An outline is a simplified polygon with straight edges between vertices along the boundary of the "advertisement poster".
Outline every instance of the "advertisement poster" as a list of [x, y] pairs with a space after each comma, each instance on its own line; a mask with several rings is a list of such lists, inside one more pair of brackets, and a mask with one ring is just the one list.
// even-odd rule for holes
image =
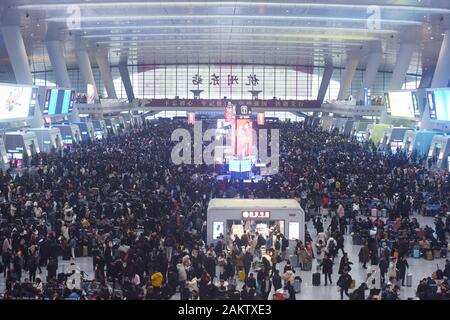
[[27, 87], [7, 86], [0, 85], [0, 120], [5, 120], [19, 118], [26, 118], [30, 116], [30, 106], [32, 98], [32, 87]]
[[230, 104], [228, 104], [225, 109], [224, 116], [226, 122], [230, 123], [232, 121], [233, 113], [233, 106]]
[[94, 104], [95, 102], [96, 90], [94, 85], [90, 84], [88, 84], [87, 87], [87, 94], [86, 96], [87, 100], [87, 104]]
[[193, 125], [195, 124], [195, 112], [189, 112], [188, 115], [188, 124]]
[[257, 114], [257, 124], [261, 126], [263, 126], [265, 122], [265, 114], [262, 112], [261, 112]]
[[252, 119], [237, 119], [236, 122], [236, 155], [244, 157], [252, 155]]

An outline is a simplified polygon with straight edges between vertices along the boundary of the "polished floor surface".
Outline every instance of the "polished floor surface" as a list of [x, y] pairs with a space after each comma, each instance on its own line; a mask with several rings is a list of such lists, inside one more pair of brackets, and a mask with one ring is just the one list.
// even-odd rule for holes
[[[336, 283], [338, 276], [337, 271], [341, 253], [338, 256], [335, 260], [335, 265], [333, 269], [334, 274], [332, 275], [333, 285], [324, 286], [323, 274], [321, 277], [321, 286], [312, 286], [312, 274], [316, 269], [316, 262], [314, 259], [312, 271], [302, 271], [296, 269], [297, 274], [302, 278], [301, 292], [296, 295], [297, 300], [336, 300], [341, 298]], [[413, 287], [401, 287], [400, 294], [401, 299], [406, 299], [411, 297], [415, 297], [415, 292], [420, 279], [430, 276], [433, 271], [435, 271], [438, 265], [443, 268], [445, 264], [445, 259], [437, 259], [430, 261], [419, 259], [408, 258], [409, 268], [407, 272], [412, 274], [413, 278]], [[350, 273], [352, 278], [356, 280], [356, 286], [360, 286], [361, 282], [366, 280], [367, 270], [362, 268], [361, 264], [358, 264], [358, 254], [361, 247], [352, 244], [351, 235], [345, 235], [345, 249], [348, 254], [350, 259], [354, 264]], [[87, 273], [89, 279], [93, 278], [94, 274], [92, 262], [92, 258], [89, 257], [85, 258], [77, 258], [76, 261], [80, 268]], [[421, 225], [427, 225], [434, 227], [433, 218], [418, 216], [416, 217]], [[58, 273], [66, 270], [70, 262], [59, 259]], [[313, 239], [315, 239], [315, 231], [310, 220], [308, 224], [308, 229], [312, 234]], [[4, 292], [5, 288], [5, 282], [2, 276], [0, 278], [0, 292]], [[46, 271], [44, 267], [42, 277], [44, 280], [46, 276]], [[284, 268], [284, 262], [279, 264], [280, 271]], [[179, 299], [179, 293], [171, 298], [174, 299]], [[238, 287], [242, 287], [242, 283], [238, 282]], [[23, 278], [28, 274], [24, 271]]]

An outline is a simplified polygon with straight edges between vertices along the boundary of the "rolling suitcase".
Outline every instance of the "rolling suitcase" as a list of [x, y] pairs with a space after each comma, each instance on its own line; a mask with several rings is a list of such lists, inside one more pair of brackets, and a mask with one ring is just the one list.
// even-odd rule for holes
[[420, 249], [418, 247], [414, 247], [413, 252], [413, 258], [420, 258]]
[[425, 259], [428, 260], [433, 260], [433, 252], [431, 250], [427, 250], [425, 253]]
[[412, 287], [412, 274], [408, 274], [406, 277], [406, 286], [408, 287]]
[[244, 270], [240, 270], [239, 273], [239, 281], [244, 282], [246, 277], [245, 276], [245, 272]]
[[294, 285], [294, 289], [295, 293], [300, 293], [301, 291], [301, 282], [302, 282], [301, 278], [297, 276], [296, 278], [295, 276]]
[[88, 257], [88, 246], [83, 246], [82, 253], [83, 253], [83, 257]]
[[312, 282], [313, 286], [320, 286], [320, 273], [313, 273], [312, 278]]

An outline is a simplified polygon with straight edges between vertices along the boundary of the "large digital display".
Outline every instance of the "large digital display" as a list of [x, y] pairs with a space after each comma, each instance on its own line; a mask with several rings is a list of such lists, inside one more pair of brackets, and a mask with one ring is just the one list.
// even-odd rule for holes
[[252, 119], [237, 119], [236, 122], [236, 144], [235, 155], [245, 157], [252, 155]]
[[226, 122], [230, 122], [232, 121], [233, 113], [233, 107], [229, 102], [225, 109], [224, 116]]
[[450, 111], [448, 107], [450, 103], [450, 89], [435, 89], [427, 92], [428, 104], [430, 119], [445, 121], [450, 121]]
[[195, 124], [195, 120], [196, 116], [195, 112], [189, 112], [188, 115], [188, 124], [193, 125]]
[[250, 159], [246, 159], [241, 161], [241, 166], [240, 171], [243, 172], [250, 172], [251, 170], [251, 168], [252, 164]]
[[387, 111], [390, 108], [390, 112], [391, 116], [395, 117], [408, 118], [412, 119], [416, 117], [420, 116], [420, 111], [417, 103], [417, 99], [416, 92], [412, 91], [394, 91], [388, 93], [388, 99], [386, 103], [389, 105], [389, 108], [387, 106]]
[[240, 172], [240, 161], [238, 160], [236, 160], [232, 159], [234, 160], [229, 160], [229, 171], [232, 172]]
[[66, 89], [48, 89], [46, 93], [45, 103], [44, 108], [43, 114], [51, 116], [56, 115], [70, 114], [72, 112], [75, 100], [76, 100], [76, 94], [74, 90]]
[[8, 85], [0, 84], [0, 121], [5, 121], [13, 119], [23, 119], [31, 117], [35, 114], [34, 113], [37, 101], [37, 96], [38, 88], [33, 87], [29, 86], [20, 86]]
[[263, 126], [265, 122], [265, 113], [261, 112], [257, 114], [257, 124]]
[[95, 102], [96, 93], [96, 89], [94, 85], [90, 84], [87, 84], [87, 92], [86, 96], [87, 100], [87, 104], [94, 104]]

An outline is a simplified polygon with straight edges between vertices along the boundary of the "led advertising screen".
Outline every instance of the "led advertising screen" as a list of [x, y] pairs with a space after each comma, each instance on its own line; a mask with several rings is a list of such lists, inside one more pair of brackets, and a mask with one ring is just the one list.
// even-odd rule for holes
[[189, 112], [188, 115], [188, 124], [193, 125], [195, 124], [195, 112]]
[[226, 122], [230, 122], [232, 121], [233, 113], [233, 106], [230, 104], [228, 104], [225, 109], [224, 116]]
[[427, 92], [428, 101], [428, 105], [430, 117], [432, 119], [443, 121], [450, 121], [450, 111], [448, 107], [450, 104], [450, 89], [435, 89]]
[[13, 119], [23, 119], [31, 117], [35, 114], [34, 113], [37, 101], [37, 96], [38, 88], [33, 87], [29, 86], [18, 86], [6, 85], [0, 84], [0, 121], [7, 121]]
[[87, 104], [94, 104], [95, 102], [96, 90], [95, 86], [91, 84], [87, 84], [87, 94], [86, 96], [87, 100]]
[[396, 117], [406, 118], [413, 119], [420, 114], [417, 103], [417, 99], [414, 99], [415, 92], [409, 91], [396, 91], [388, 93], [389, 97], [389, 104], [391, 111], [391, 116]]
[[265, 122], [265, 114], [262, 112], [261, 112], [257, 114], [257, 124], [263, 126]]
[[387, 114], [390, 115], [391, 115], [391, 110], [389, 98], [389, 94], [387, 93], [385, 93], [384, 96], [384, 100]]
[[44, 108], [43, 114], [51, 116], [56, 115], [70, 114], [72, 112], [74, 103], [76, 99], [76, 94], [74, 90], [66, 89], [48, 89], [46, 93], [45, 103]]
[[240, 161], [238, 160], [229, 160], [229, 171], [232, 172], [240, 172]]
[[243, 172], [250, 172], [251, 170], [251, 166], [252, 164], [250, 159], [244, 159], [246, 160], [242, 160], [241, 163], [240, 171]]
[[252, 155], [252, 119], [237, 119], [236, 122], [236, 155], [239, 156], [246, 157]]

